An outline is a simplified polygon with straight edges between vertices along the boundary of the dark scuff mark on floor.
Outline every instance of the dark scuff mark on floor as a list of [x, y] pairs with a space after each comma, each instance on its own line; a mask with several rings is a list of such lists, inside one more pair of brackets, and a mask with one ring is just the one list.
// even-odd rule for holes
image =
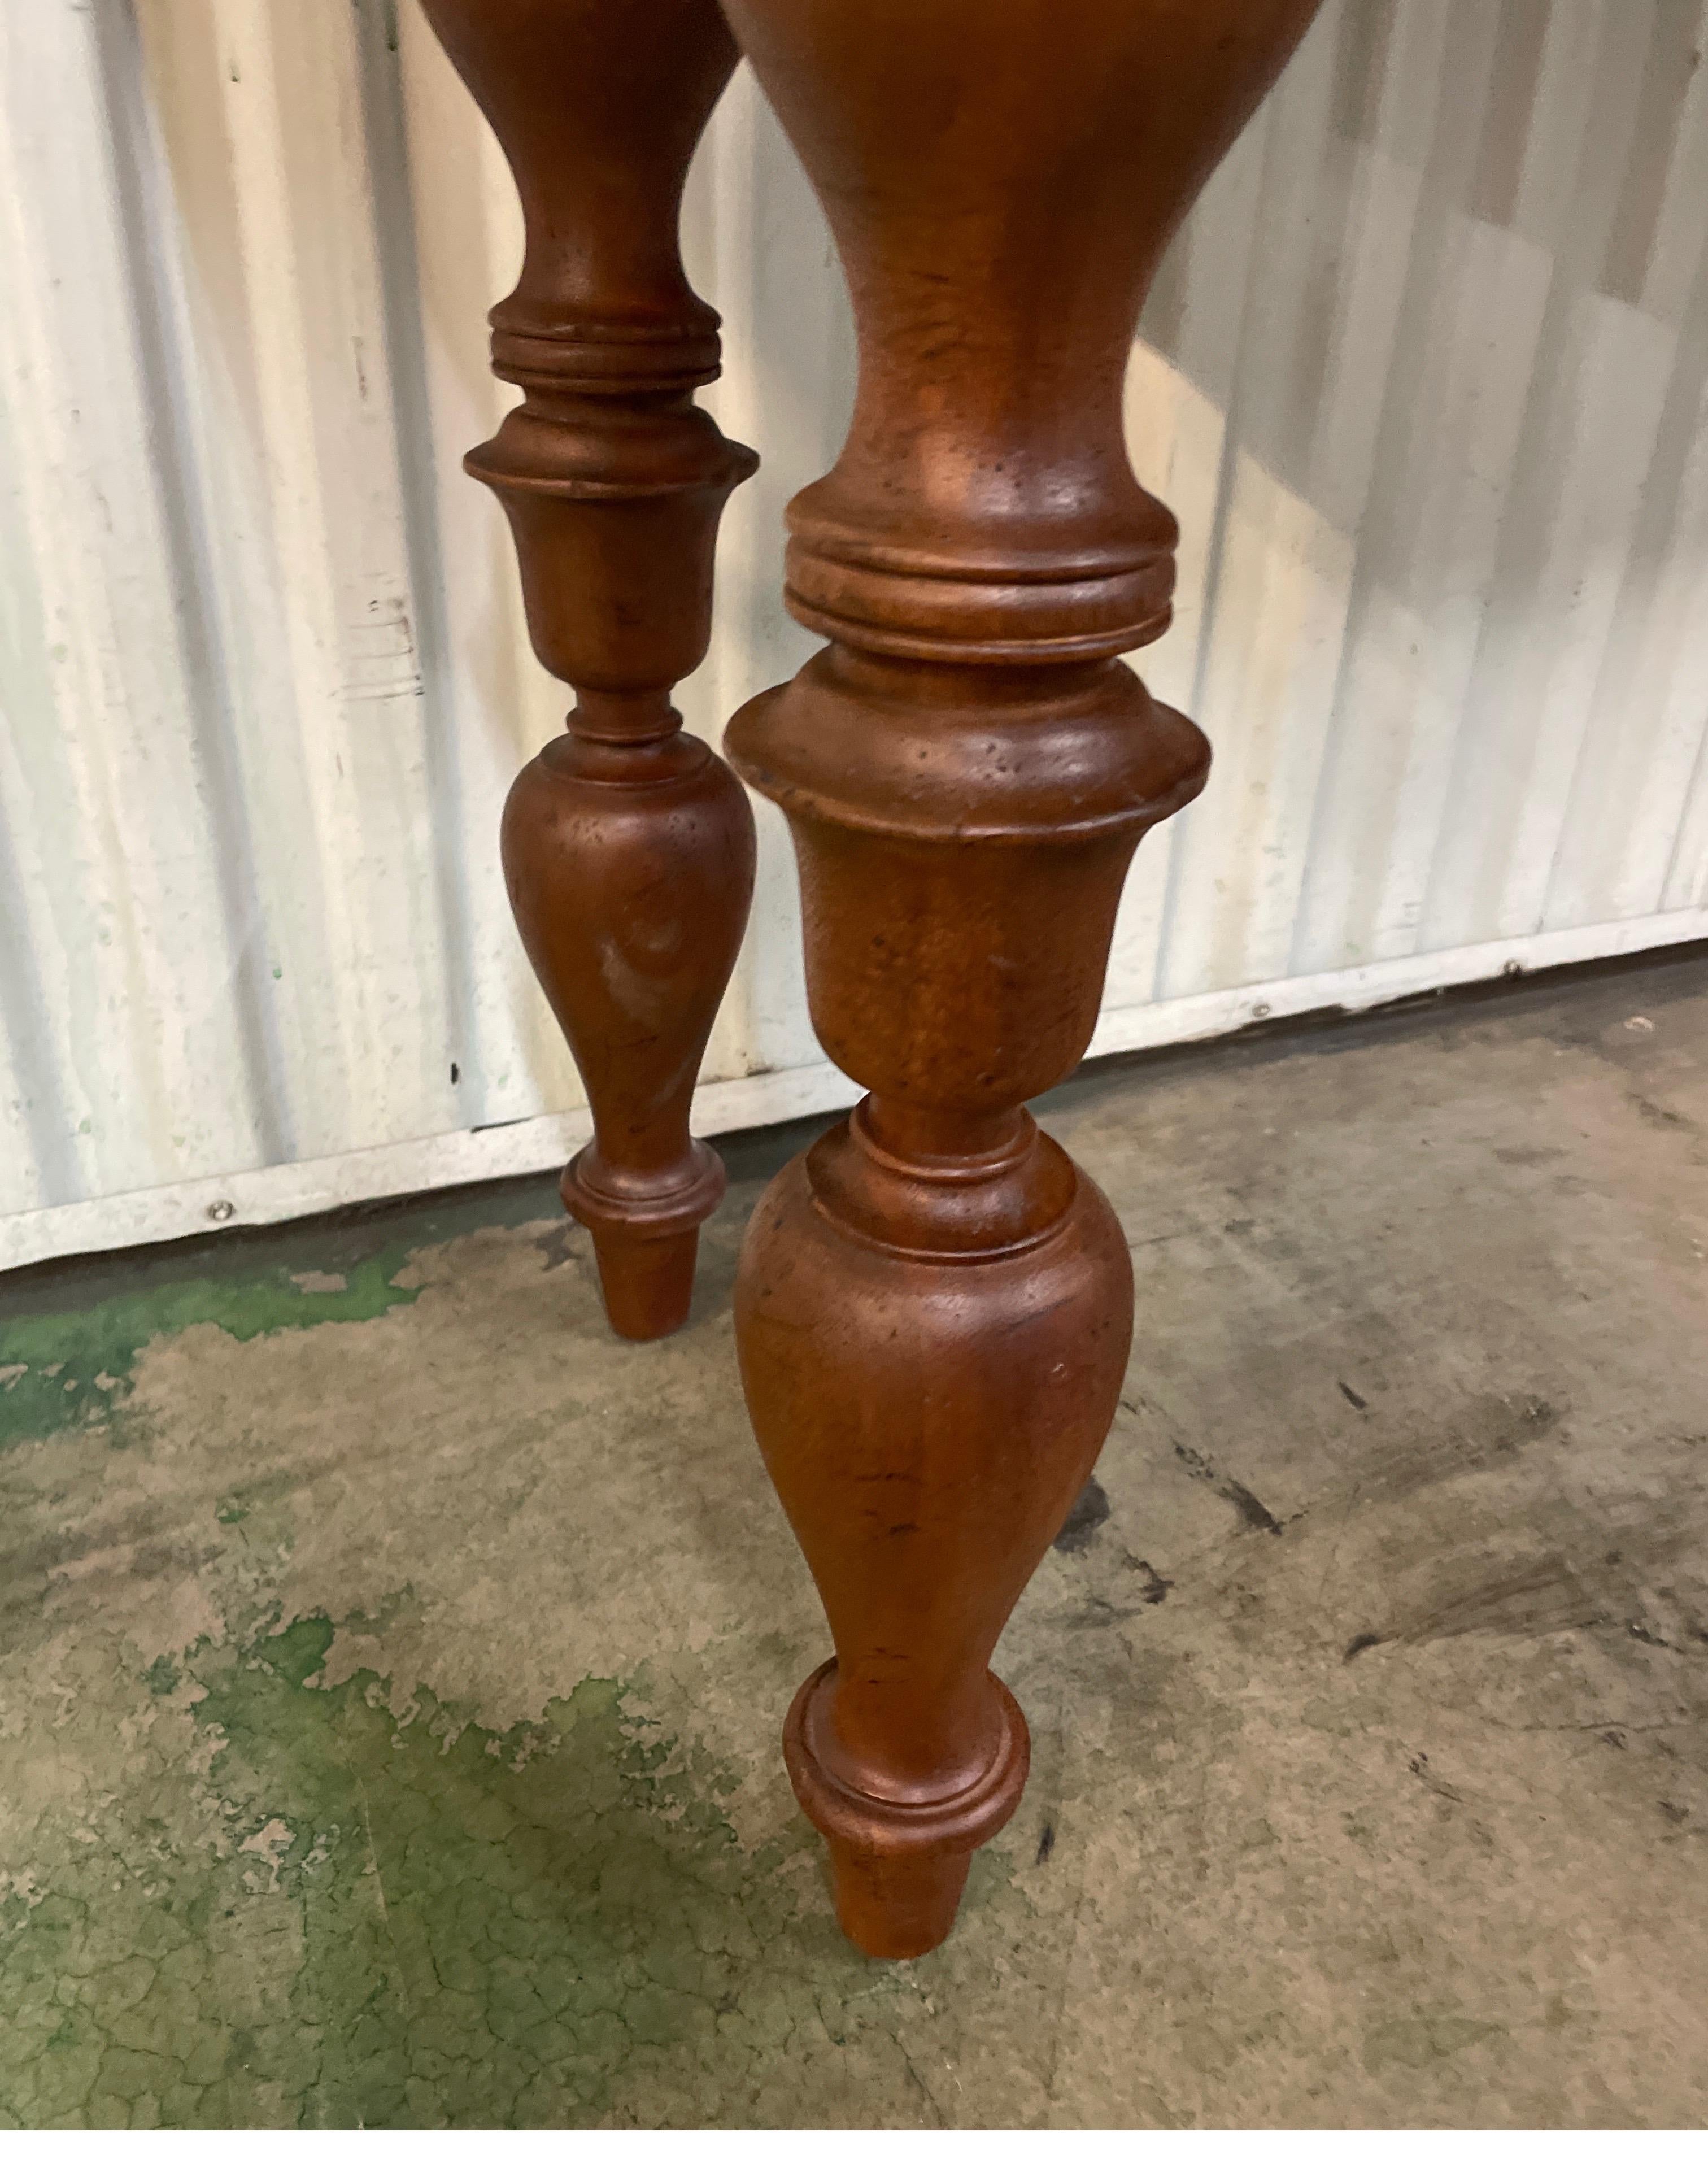
[[1173, 1445], [1174, 1455], [1190, 1475], [1209, 1488], [1232, 1506], [1247, 1528], [1278, 1536], [1282, 1532], [1282, 1525], [1252, 1490], [1236, 1479], [1225, 1476], [1213, 1463], [1196, 1450], [1176, 1440]]
[[1141, 1596], [1146, 1604], [1154, 1605], [1163, 1604], [1174, 1585], [1172, 1580], [1161, 1576], [1148, 1560], [1128, 1558], [1128, 1570], [1141, 1578]]
[[1094, 1476], [1085, 1484], [1054, 1542], [1056, 1551], [1076, 1555], [1087, 1550], [1097, 1530], [1108, 1521], [1111, 1510], [1107, 1494]]
[[551, 1271], [576, 1262], [576, 1244], [578, 1230], [574, 1222], [566, 1220], [540, 1240], [537, 1245], [541, 1252], [545, 1270]]

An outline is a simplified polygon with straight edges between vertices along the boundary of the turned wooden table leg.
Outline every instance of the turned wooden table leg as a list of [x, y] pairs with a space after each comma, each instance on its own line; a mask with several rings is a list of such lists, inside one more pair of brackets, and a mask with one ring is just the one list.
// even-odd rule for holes
[[774, 1183], [752, 1220], [738, 1279], [737, 1331], [746, 1393], [768, 1466], [823, 1596], [836, 1654], [799, 1692], [784, 1732], [796, 1793], [829, 1843], [843, 1928], [870, 1954], [916, 1956], [947, 1935], [973, 1852], [1012, 1814], [1028, 1768], [1025, 1720], [988, 1663], [1009, 1613], [1093, 1466], [1113, 1414], [1131, 1341], [1132, 1277], [1121, 1231], [1105, 1197], [1023, 1109], [1081, 1058], [1094, 1028], [1122, 878], [1142, 833], [1199, 791], [1209, 753], [1196, 727], [1152, 699], [1117, 655], [1159, 635], [1168, 620], [1175, 524], [1131, 476], [1120, 424], [1123, 369], [1144, 287], [1177, 220], [1302, 34], [1317, 0], [726, 0], [726, 11], [826, 207], [851, 289], [861, 344], [860, 396], [835, 469], [791, 505], [787, 598], [795, 616], [831, 640], [792, 682], [746, 706], [727, 738], [737, 770], [787, 813], [800, 867], [812, 1014], [826, 1051], [870, 1096]]
[[752, 886], [755, 835], [745, 792], [717, 754], [681, 730], [669, 691], [702, 660], [708, 643], [714, 539], [725, 500], [756, 463], [692, 403], [692, 389], [719, 374], [718, 317], [687, 286], [677, 250], [680, 195], [693, 150], [737, 56], [715, 0], [422, 0], [429, 21], [496, 131], [520, 186], [527, 246], [520, 285], [493, 313], [494, 372], [523, 388], [526, 399], [466, 465], [504, 503], [515, 537], [532, 642], [544, 665], [577, 693], [567, 731], [523, 769], [504, 814], [503, 853], [512, 903], [530, 958], [573, 1051], [594, 1117], [595, 1139], [564, 1173], [565, 1206], [592, 1234], [608, 1315], [619, 1334], [643, 1340], [675, 1330], [688, 1311], [699, 1228], [724, 1193], [722, 1162], [688, 1130], [694, 1081], [741, 938]]

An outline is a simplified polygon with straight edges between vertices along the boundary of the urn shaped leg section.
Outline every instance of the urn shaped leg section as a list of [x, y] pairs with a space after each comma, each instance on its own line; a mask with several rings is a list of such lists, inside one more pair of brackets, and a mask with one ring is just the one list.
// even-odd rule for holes
[[[1029, 1742], [1019, 1706], [989, 1670], [992, 1650], [1013, 1606], [1094, 1466], [1118, 1398], [1131, 1336], [1132, 1278], [1121, 1227], [1098, 1189], [1022, 1116], [982, 1160], [956, 1159], [952, 1179], [934, 1159], [895, 1156], [873, 1136], [882, 1120], [870, 1102], [779, 1177], [756, 1210], [740, 1269], [736, 1308], [743, 1382], [765, 1462], [823, 1597], [836, 1655], [801, 1689], [784, 1731], [786, 1763], [802, 1807], [830, 1841], [839, 1913], [847, 1935], [869, 1954], [908, 1957], [937, 1946], [951, 1927], [972, 1852], [1008, 1821], [1023, 1789]], [[886, 1192], [931, 1197], [972, 1187], [995, 1209], [999, 1239], [923, 1259], [886, 1241]]]
[[566, 1209], [592, 1232], [608, 1318], [620, 1336], [642, 1341], [674, 1331], [689, 1311], [699, 1228], [724, 1194], [724, 1168], [714, 1150], [690, 1135], [689, 1113], [698, 1068], [742, 935], [752, 883], [755, 830], [746, 794], [728, 768], [699, 740], [673, 731], [654, 744], [599, 746], [566, 733], [531, 761], [511, 790], [503, 825], [504, 861], [514, 911], [532, 965], [555, 1010], [587, 1090], [596, 1137], [568, 1166], [561, 1186]]

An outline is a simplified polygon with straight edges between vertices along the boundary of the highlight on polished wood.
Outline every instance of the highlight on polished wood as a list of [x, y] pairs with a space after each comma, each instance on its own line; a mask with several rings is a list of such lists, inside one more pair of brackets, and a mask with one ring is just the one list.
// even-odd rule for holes
[[466, 466], [501, 499], [515, 537], [531, 638], [540, 660], [577, 695], [566, 729], [521, 771], [504, 809], [501, 846], [510, 898], [530, 959], [575, 1055], [596, 1131], [562, 1178], [566, 1208], [592, 1232], [608, 1316], [620, 1335], [645, 1340], [675, 1330], [689, 1309], [699, 1229], [724, 1194], [722, 1162], [688, 1127], [695, 1079], [739, 947], [752, 891], [755, 832], [747, 795], [718, 754], [682, 729], [669, 693], [703, 659], [709, 638], [714, 543], [725, 500], [757, 462], [693, 403], [693, 389], [719, 375], [718, 316], [687, 285], [677, 246], [681, 194], [691, 157], [737, 57], [716, 0], [422, 0], [429, 22], [499, 136], [521, 195], [527, 246], [518, 288], [492, 312], [493, 371], [523, 389], [524, 399]]
[[1141, 836], [1200, 791], [1209, 752], [1195, 726], [1154, 699], [1118, 656], [1160, 635], [1169, 619], [1176, 524], [1131, 474], [1121, 428], [1123, 372], [1143, 296], [1171, 232], [1304, 31], [1315, 0], [727, 0], [726, 13], [826, 209], [855, 303], [861, 365], [855, 419], [837, 465], [791, 504], [785, 598], [793, 615], [829, 642], [789, 684], [747, 704], [726, 740], [737, 770], [786, 813], [799, 864], [812, 1018], [826, 1051], [869, 1095], [772, 1184], [749, 1225], [736, 1311], [743, 1383], [764, 1459], [822, 1596], [835, 1648], [790, 1710], [784, 1749], [798, 1799], [828, 1841], [843, 1929], [871, 1955], [917, 1956], [948, 1935], [974, 1851], [1012, 1815], [1028, 1771], [1026, 1721], [989, 1662], [1010, 1612], [1092, 1469], [1114, 1413], [1132, 1339], [1132, 1270], [1120, 1225], [1096, 1185], [1023, 1110], [1081, 1059], [1094, 1028], [1123, 876]]

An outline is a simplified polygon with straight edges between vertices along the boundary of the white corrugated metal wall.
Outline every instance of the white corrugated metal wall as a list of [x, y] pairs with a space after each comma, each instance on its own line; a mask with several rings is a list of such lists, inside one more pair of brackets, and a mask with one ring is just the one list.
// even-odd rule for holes
[[[579, 1087], [512, 936], [493, 843], [510, 776], [558, 722], [563, 699], [526, 653], [507, 535], [459, 461], [510, 399], [488, 377], [484, 315], [518, 262], [519, 219], [502, 162], [408, 0], [0, 0], [0, 1262], [553, 1163], [580, 1135]], [[1701, 0], [1333, 0], [1165, 265], [1135, 352], [1128, 406], [1135, 461], [1185, 529], [1177, 622], [1140, 671], [1204, 722], [1218, 750], [1210, 790], [1141, 853], [1123, 911], [1097, 1050], [1154, 1043], [1338, 999], [1353, 1005], [1464, 977], [1708, 935], [1708, 26]], [[726, 521], [716, 643], [682, 708], [702, 734], [809, 651], [779, 604], [781, 507], [835, 456], [852, 383], [848, 317], [821, 220], [745, 72], [734, 84], [697, 168], [686, 226], [691, 271], [725, 315], [728, 374], [709, 399], [766, 465]], [[836, 1102], [805, 1014], [787, 844], [767, 809], [753, 930], [708, 1059], [700, 1125], [738, 1126]]]

